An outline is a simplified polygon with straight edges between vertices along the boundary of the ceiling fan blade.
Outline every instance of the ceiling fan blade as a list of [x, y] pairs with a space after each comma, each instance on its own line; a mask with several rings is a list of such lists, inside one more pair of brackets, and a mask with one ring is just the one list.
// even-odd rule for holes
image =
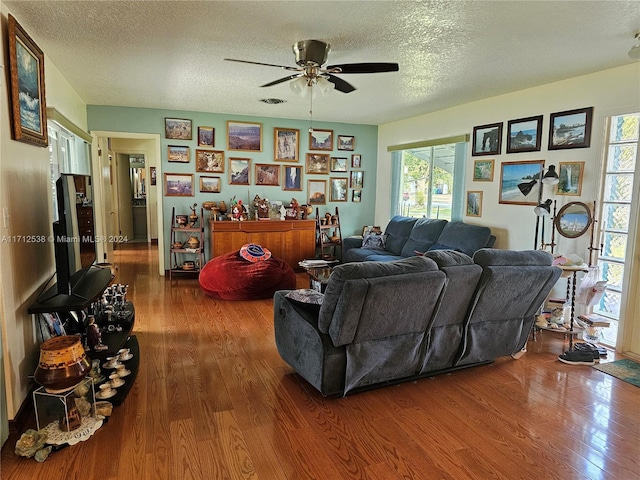
[[255, 65], [268, 66], [280, 68], [287, 70], [294, 71], [299, 71], [300, 69], [296, 67], [285, 66], [273, 64], [264, 63], [244, 60], [232, 59], [227, 58], [223, 59], [226, 61], [230, 61], [234, 62], [251, 64]]
[[399, 67], [397, 63], [352, 63], [348, 64], [342, 64], [329, 66], [325, 67], [327, 71], [332, 71], [334, 69], [340, 69], [340, 73], [346, 74], [369, 73], [373, 73], [392, 72], [399, 71]]
[[268, 83], [263, 85], [260, 86], [262, 87], [268, 87], [272, 86], [291, 80], [300, 76], [299, 74], [294, 74], [296, 75], [292, 75], [285, 77], [279, 79]]
[[344, 80], [333, 75], [329, 74], [327, 80], [334, 84], [336, 90], [340, 91], [344, 93], [348, 93], [352, 92], [357, 89], [352, 85]]

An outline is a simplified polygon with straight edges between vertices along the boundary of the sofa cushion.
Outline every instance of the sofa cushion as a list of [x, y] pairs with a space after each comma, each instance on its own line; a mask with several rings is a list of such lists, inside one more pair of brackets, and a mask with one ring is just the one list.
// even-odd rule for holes
[[454, 247], [450, 246], [439, 243], [436, 243], [429, 247], [428, 251], [459, 251]]
[[552, 265], [553, 259], [552, 255], [547, 252], [539, 250], [518, 251], [508, 250], [480, 249], [474, 254], [473, 259], [475, 263], [483, 267], [490, 266], [529, 266]]
[[412, 217], [394, 216], [390, 221], [385, 230], [385, 237], [386, 250], [395, 255], [402, 255], [402, 250], [406, 242], [409, 238], [414, 225], [418, 219]]
[[407, 257], [415, 255], [414, 251], [423, 252], [428, 250], [438, 239], [445, 226], [448, 222], [446, 220], [436, 219], [421, 218], [416, 221], [406, 242], [401, 252], [401, 255]]
[[425, 253], [424, 256], [433, 260], [437, 264], [439, 268], [463, 265], [470, 265], [474, 264], [473, 259], [464, 253], [450, 250], [433, 250]]
[[487, 246], [491, 236], [491, 231], [488, 227], [466, 224], [462, 222], [448, 222], [445, 226], [437, 242], [438, 244], [449, 247], [454, 250], [460, 251], [472, 256], [478, 250]]
[[402, 259], [407, 257], [397, 255], [393, 255], [387, 252], [377, 252], [373, 254], [366, 257], [366, 261], [383, 262], [389, 262]]
[[392, 256], [391, 254], [383, 250], [376, 250], [360, 248], [352, 248], [343, 253], [343, 263], [356, 262], [363, 262], [373, 255], [380, 256]]

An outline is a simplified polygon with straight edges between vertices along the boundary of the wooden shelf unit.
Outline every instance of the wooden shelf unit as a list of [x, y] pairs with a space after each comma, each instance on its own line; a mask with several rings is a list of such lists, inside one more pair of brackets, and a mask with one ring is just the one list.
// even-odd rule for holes
[[[316, 246], [318, 258], [325, 258], [328, 254], [324, 253], [326, 249], [332, 249], [332, 256], [336, 259], [342, 257], [342, 239], [338, 207], [335, 207], [335, 213], [332, 217], [336, 223], [330, 222], [323, 224], [322, 220], [326, 218], [325, 216], [320, 216], [318, 207], [316, 210]], [[330, 240], [337, 236], [339, 240]], [[336, 255], [338, 250], [340, 251], [340, 256]], [[333, 235], [330, 235], [332, 228], [333, 230]]]
[[[205, 245], [203, 209], [201, 209], [197, 222], [192, 226], [178, 227], [176, 221], [175, 206], [172, 210], [171, 231], [171, 238], [169, 246], [170, 252], [169, 279], [172, 280], [172, 275], [178, 273], [199, 273], [205, 262]], [[187, 246], [187, 240], [192, 237], [198, 238], [199, 243], [197, 248], [191, 248]], [[194, 263], [194, 268], [186, 269], [181, 267], [188, 258], [192, 258]], [[178, 248], [174, 248], [174, 243], [181, 243], [182, 247]]]

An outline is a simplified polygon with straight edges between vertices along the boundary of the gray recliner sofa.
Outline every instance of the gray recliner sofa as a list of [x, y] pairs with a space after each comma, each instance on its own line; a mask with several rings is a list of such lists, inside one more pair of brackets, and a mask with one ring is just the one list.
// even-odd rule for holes
[[491, 248], [494, 244], [496, 239], [488, 227], [467, 224], [457, 221], [450, 222], [446, 220], [398, 216], [393, 217], [389, 222], [382, 237], [384, 241], [384, 248], [374, 248], [363, 247], [363, 239], [359, 237], [348, 237], [343, 239], [343, 249], [342, 258], [343, 262], [372, 261], [391, 261], [416, 255], [416, 251], [422, 253], [427, 251], [442, 250], [452, 250], [461, 252], [471, 256], [481, 248]]
[[311, 307], [286, 298], [289, 291], [278, 291], [274, 296], [274, 321], [276, 345], [282, 358], [323, 395], [345, 395], [350, 392], [492, 362], [497, 358], [517, 352], [525, 345], [537, 311], [561, 273], [560, 269], [552, 265], [552, 256], [546, 252], [481, 249], [471, 258], [464, 253], [452, 251], [433, 251], [426, 254], [389, 262], [362, 262], [339, 265], [333, 269], [321, 306]]

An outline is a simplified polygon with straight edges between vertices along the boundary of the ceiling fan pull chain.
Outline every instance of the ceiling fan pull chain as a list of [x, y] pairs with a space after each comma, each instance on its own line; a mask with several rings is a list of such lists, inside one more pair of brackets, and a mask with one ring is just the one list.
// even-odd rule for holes
[[310, 100], [310, 108], [309, 112], [310, 118], [310, 122], [309, 133], [313, 133], [313, 120], [312, 116], [313, 98], [313, 85], [309, 85], [310, 91], [310, 96], [309, 94]]

